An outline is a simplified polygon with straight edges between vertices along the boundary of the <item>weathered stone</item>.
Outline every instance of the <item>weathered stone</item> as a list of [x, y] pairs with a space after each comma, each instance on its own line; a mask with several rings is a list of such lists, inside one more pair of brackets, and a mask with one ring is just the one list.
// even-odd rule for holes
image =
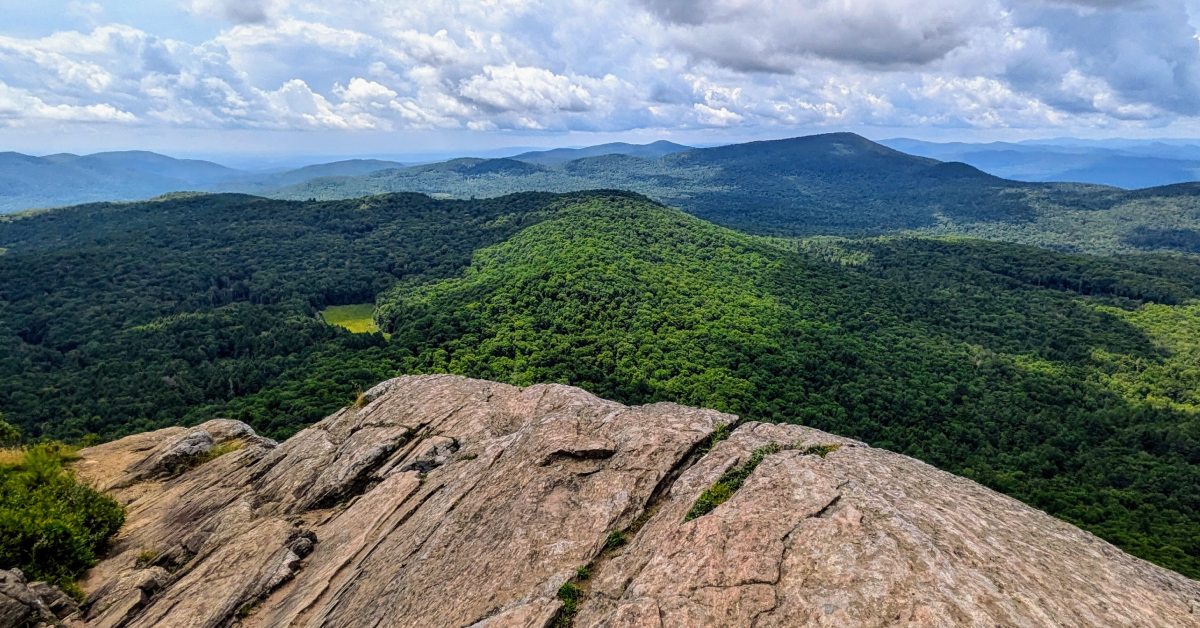
[[58, 624], [60, 620], [68, 617], [78, 611], [78, 605], [61, 590], [45, 582], [28, 583], [20, 569], [5, 570], [0, 569], [0, 627], [46, 626]]
[[122, 573], [117, 577], [107, 581], [89, 595], [85, 612], [85, 617], [89, 626], [106, 628], [124, 625], [136, 616], [155, 593], [171, 581], [169, 573], [161, 567], [150, 567], [142, 569], [134, 569]]
[[78, 603], [60, 589], [45, 582], [34, 582], [29, 585], [30, 590], [36, 595], [56, 618], [62, 619], [79, 611]]
[[[621, 553], [594, 568], [589, 595], [574, 620], [577, 626], [705, 625], [946, 626], [975, 625], [1022, 626], [1196, 626], [1200, 620], [1188, 607], [1200, 594], [1200, 584], [1125, 554], [1093, 536], [1016, 501], [912, 459], [807, 428], [746, 423], [679, 478], [655, 514]], [[688, 522], [684, 520], [701, 492], [714, 483], [723, 471], [746, 460], [755, 449], [772, 444], [791, 447], [765, 457], [738, 492], [711, 512]], [[824, 457], [805, 452], [808, 445], [840, 445]]]
[[[668, 404], [628, 408], [563, 385], [515, 387], [446, 375], [391, 379], [365, 393], [362, 407], [344, 409], [277, 446], [230, 421], [140, 435], [82, 451], [77, 473], [128, 504], [127, 523], [114, 541], [112, 554], [89, 573], [84, 613], [89, 626], [426, 626], [430, 625], [545, 626], [563, 611], [556, 592], [585, 565], [591, 576], [579, 582], [577, 626], [782, 625], [1196, 625], [1200, 584], [1122, 553], [1105, 542], [1004, 496], [911, 459], [803, 427], [747, 424], [700, 457], [709, 435], [735, 417]], [[726, 471], [768, 444], [777, 444], [730, 499], [701, 517], [685, 520], [697, 497]], [[202, 453], [200, 430], [214, 443], [238, 439], [245, 446], [217, 458]]]
[[19, 569], [5, 570], [0, 569], [0, 626], [22, 626], [36, 621], [49, 613], [35, 593], [30, 590], [23, 575]]

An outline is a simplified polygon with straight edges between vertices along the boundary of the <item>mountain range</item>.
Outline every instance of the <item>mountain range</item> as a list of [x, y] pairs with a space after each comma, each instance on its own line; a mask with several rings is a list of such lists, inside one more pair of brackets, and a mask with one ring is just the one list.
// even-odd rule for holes
[[1181, 144], [1156, 141], [1127, 141], [1089, 142], [1074, 140], [1050, 140], [1031, 142], [953, 143], [937, 143], [906, 139], [883, 140], [884, 145], [912, 154], [948, 161], [964, 162], [995, 175], [1016, 180], [1036, 182], [1073, 182], [1099, 184], [1130, 189], [1146, 188], [1200, 180], [1200, 143]]
[[90, 202], [138, 200], [172, 192], [221, 190], [266, 193], [285, 186], [300, 184], [313, 178], [331, 176], [363, 175], [385, 169], [404, 167], [401, 163], [375, 160], [349, 160], [316, 165], [279, 172], [257, 173], [229, 168], [209, 161], [174, 158], [146, 151], [121, 151], [87, 155], [59, 154], [37, 157], [16, 153], [0, 153], [0, 214], [30, 209], [52, 207]]
[[[260, 171], [229, 168], [210, 161], [174, 158], [148, 151], [117, 151], [82, 156], [64, 153], [38, 157], [14, 152], [0, 153], [0, 214], [91, 202], [141, 200], [168, 193], [185, 191], [236, 192], [278, 196], [314, 180], [354, 178], [382, 171], [404, 169], [412, 164], [377, 159], [353, 159], [321, 163], [290, 169]], [[586, 157], [620, 154], [652, 159], [690, 148], [664, 140], [647, 144], [612, 143], [580, 148], [565, 148], [520, 153], [510, 159], [532, 164], [555, 165]]]
[[654, 159], [693, 148], [664, 140], [642, 145], [619, 142], [579, 148], [563, 148], [540, 151], [533, 151], [512, 155], [510, 159], [541, 165], [557, 165], [583, 158], [610, 155], [623, 155], [646, 159]]
[[847, 132], [797, 138], [686, 150], [651, 159], [619, 154], [582, 158], [549, 166], [512, 159], [461, 159], [353, 177], [325, 177], [277, 190], [270, 196], [293, 199], [338, 199], [400, 191], [424, 193], [443, 198], [489, 197], [529, 190], [563, 192], [602, 189], [632, 190], [721, 225], [748, 232], [777, 236], [922, 234], [968, 236], [1033, 244], [1068, 251], [1107, 253], [1153, 250], [1200, 251], [1200, 183], [1130, 191], [1100, 185], [1022, 182], [1000, 178], [960, 162], [946, 162], [907, 154]]
[[[178, 160], [151, 153], [133, 152], [35, 157], [13, 153], [0, 154], [0, 212], [94, 201], [136, 200], [176, 191], [240, 192], [287, 199], [340, 199], [406, 190], [453, 198], [492, 196], [531, 190], [562, 192], [602, 188], [634, 190], [726, 226], [774, 235], [877, 234], [911, 231], [990, 237], [1000, 230], [1004, 239], [1074, 250], [1129, 251], [1152, 241], [1191, 251], [1200, 237], [1188, 227], [1163, 231], [1164, 225], [1191, 222], [1190, 188], [1160, 186], [1200, 179], [1200, 149], [1190, 145], [1127, 142], [1122, 144], [1054, 143], [936, 144], [911, 140], [890, 140], [887, 147], [855, 135], [842, 133], [696, 149], [665, 141], [642, 145], [615, 143], [589, 147], [526, 152], [503, 158], [464, 158], [413, 166], [386, 160], [347, 160], [282, 171], [250, 172], [194, 160]], [[1085, 224], [1090, 232], [1082, 238], [1070, 231], [1070, 224]], [[1146, 210], [1155, 214], [1152, 219], [1139, 219]]]
[[140, 199], [172, 191], [204, 187], [240, 176], [239, 172], [211, 162], [175, 159], [154, 153], [139, 151], [89, 154], [86, 156], [59, 154], [37, 157], [15, 153], [0, 153], [0, 213], [35, 207], [45, 207], [86, 202]]

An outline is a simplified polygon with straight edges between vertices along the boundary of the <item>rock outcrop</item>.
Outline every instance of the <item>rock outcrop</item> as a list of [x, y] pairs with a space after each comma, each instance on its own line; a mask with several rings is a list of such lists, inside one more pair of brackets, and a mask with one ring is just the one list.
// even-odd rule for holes
[[79, 610], [75, 601], [58, 588], [41, 581], [29, 583], [19, 569], [5, 570], [0, 568], [0, 626], [52, 626], [73, 615]]
[[[372, 626], [995, 625], [1200, 626], [1200, 584], [1130, 556], [1087, 533], [994, 492], [906, 457], [804, 427], [744, 423], [729, 415], [670, 404], [626, 407], [559, 384], [524, 388], [447, 376], [391, 379], [368, 392], [361, 407], [344, 409], [280, 444], [259, 437], [239, 422], [219, 421], [143, 434], [84, 450], [76, 473], [127, 504], [127, 520], [108, 558], [89, 573], [81, 622], [97, 626]], [[717, 483], [741, 472], [740, 484]]]

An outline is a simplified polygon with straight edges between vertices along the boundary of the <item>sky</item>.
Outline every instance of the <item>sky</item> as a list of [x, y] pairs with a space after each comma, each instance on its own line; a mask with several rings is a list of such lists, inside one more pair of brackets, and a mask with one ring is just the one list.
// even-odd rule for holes
[[0, 149], [38, 154], [123, 149], [155, 150], [180, 155], [397, 155], [666, 139], [699, 145], [847, 130], [871, 137], [979, 141], [1057, 137], [1200, 138], [1200, 0], [142, 0], [0, 0]]

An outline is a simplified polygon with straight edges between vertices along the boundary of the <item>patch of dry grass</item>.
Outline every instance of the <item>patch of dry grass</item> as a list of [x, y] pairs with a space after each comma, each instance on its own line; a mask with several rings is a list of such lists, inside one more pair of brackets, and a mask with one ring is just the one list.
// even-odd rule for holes
[[0, 466], [12, 466], [20, 464], [24, 458], [24, 450], [20, 448], [0, 448]]

